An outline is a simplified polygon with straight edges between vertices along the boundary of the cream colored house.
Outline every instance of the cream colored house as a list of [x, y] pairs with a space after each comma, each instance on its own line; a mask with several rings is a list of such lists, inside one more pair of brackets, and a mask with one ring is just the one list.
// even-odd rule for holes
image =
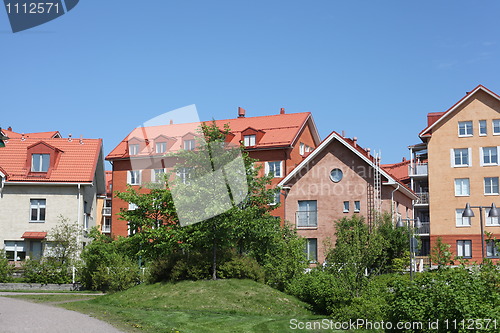
[[[438, 237], [451, 246], [454, 255], [478, 262], [482, 261], [482, 257], [499, 258], [498, 250], [492, 243], [482, 239], [482, 229], [500, 238], [500, 225], [498, 217], [488, 217], [489, 207], [493, 204], [500, 205], [499, 181], [500, 173], [500, 96], [480, 85], [444, 112], [432, 113], [428, 115], [428, 126], [420, 134], [423, 144], [409, 147], [413, 154], [410, 174], [414, 190], [420, 194], [420, 200], [416, 202], [423, 214], [430, 215], [430, 248], [434, 246]], [[469, 218], [461, 216], [467, 203], [474, 207], [483, 207], [482, 209], [474, 208], [475, 217]], [[483, 222], [481, 227], [481, 212]]]
[[22, 261], [28, 258], [37, 258], [43, 255], [47, 234], [63, 217], [78, 224], [83, 230], [80, 240], [82, 244], [87, 240], [85, 231], [96, 224], [96, 220], [99, 213], [97, 209], [97, 196], [105, 193], [104, 170], [102, 147], [102, 139], [81, 139], [61, 138], [58, 132], [42, 133], [19, 134], [11, 131], [4, 131], [10, 139], [6, 142], [6, 146], [0, 149], [0, 248], [4, 249], [9, 260]]

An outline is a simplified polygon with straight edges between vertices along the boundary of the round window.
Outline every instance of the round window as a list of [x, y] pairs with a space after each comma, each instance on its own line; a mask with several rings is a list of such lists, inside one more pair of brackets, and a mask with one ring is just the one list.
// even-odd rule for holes
[[343, 171], [337, 168], [331, 171], [330, 176], [331, 180], [336, 183], [342, 180], [343, 176]]

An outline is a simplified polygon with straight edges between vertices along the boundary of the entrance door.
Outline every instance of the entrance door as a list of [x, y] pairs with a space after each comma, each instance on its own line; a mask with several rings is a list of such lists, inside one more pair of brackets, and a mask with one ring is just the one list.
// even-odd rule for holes
[[31, 254], [30, 258], [36, 260], [40, 259], [42, 255], [42, 245], [41, 241], [30, 241], [30, 250]]

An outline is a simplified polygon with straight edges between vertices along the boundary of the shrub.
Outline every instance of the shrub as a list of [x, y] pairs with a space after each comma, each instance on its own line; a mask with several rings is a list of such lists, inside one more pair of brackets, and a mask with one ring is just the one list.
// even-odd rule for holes
[[119, 291], [127, 289], [139, 283], [140, 281], [139, 269], [137, 263], [128, 258], [115, 253], [110, 256], [109, 262], [98, 265], [96, 271], [92, 273], [92, 287], [94, 290], [111, 291]]
[[222, 278], [252, 279], [252, 280], [263, 283], [265, 276], [264, 270], [262, 268], [255, 259], [248, 256], [242, 256], [238, 255], [219, 266], [218, 271], [218, 275]]
[[4, 283], [9, 282], [12, 280], [13, 265], [9, 264], [9, 260], [5, 257], [5, 253], [3, 249], [0, 249], [0, 283]]
[[[491, 283], [491, 279], [484, 278], [485, 273], [480, 270], [460, 267], [419, 274], [413, 282], [398, 281], [394, 287], [394, 294], [390, 306], [388, 320], [395, 322], [435, 322], [439, 320], [441, 332], [447, 331], [444, 326], [446, 320], [451, 324], [454, 320], [457, 324], [463, 320], [467, 321], [474, 318], [491, 319], [500, 318], [500, 295], [498, 287]], [[458, 327], [452, 331], [465, 332], [471, 332], [465, 327]], [[497, 332], [490, 324], [489, 329], [483, 328], [481, 332]], [[421, 332], [430, 332], [434, 330], [425, 327]], [[499, 275], [498, 270], [494, 274]], [[488, 275], [493, 273], [488, 271]]]
[[72, 279], [69, 266], [51, 258], [46, 258], [41, 260], [26, 260], [23, 266], [24, 272], [24, 278], [26, 282], [31, 283], [50, 284], [48, 283], [59, 284], [71, 283]]

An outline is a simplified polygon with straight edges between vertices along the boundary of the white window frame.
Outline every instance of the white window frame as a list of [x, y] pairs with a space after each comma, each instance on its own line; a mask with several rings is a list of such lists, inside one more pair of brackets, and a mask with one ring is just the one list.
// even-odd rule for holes
[[279, 171], [281, 171], [277, 174], [274, 174], [274, 178], [282, 178], [283, 176], [283, 161], [270, 161], [265, 163], [265, 174], [268, 176], [271, 171], [271, 164], [274, 165], [278, 163], [279, 163]]
[[139, 144], [129, 144], [129, 155], [138, 155], [139, 153]]
[[317, 262], [317, 255], [318, 251], [317, 242], [317, 238], [308, 238], [307, 237], [305, 246], [306, 246], [305, 250], [306, 258], [308, 262]]
[[[471, 148], [453, 148], [450, 150], [451, 160], [451, 166], [454, 167], [468, 167], [472, 166], [472, 152]], [[467, 154], [468, 164], [456, 164], [455, 154], [457, 150], [458, 151], [462, 152], [467, 151]], [[462, 162], [463, 159], [463, 154], [460, 154], [460, 158]]]
[[455, 178], [454, 181], [455, 196], [470, 196], [470, 179], [468, 178]]
[[486, 219], [485, 224], [487, 226], [500, 226], [500, 221], [499, 217], [489, 217], [490, 208], [485, 208], [485, 215]]
[[252, 135], [244, 135], [244, 145], [245, 147], [254, 146], [256, 145], [256, 135], [254, 134], [250, 134]]
[[354, 201], [354, 212], [358, 212], [356, 213], [360, 212], [361, 206], [361, 205], [360, 201]]
[[159, 154], [162, 153], [166, 153], [167, 147], [167, 142], [157, 142], [155, 145], [155, 153]]
[[196, 143], [194, 139], [190, 139], [192, 140], [184, 140], [183, 144], [184, 150], [194, 150], [195, 148]]
[[[32, 158], [31, 171], [34, 172], [47, 172], [50, 167], [50, 154], [32, 154]], [[35, 167], [37, 164], [38, 168]]]
[[302, 142], [300, 142], [299, 151], [300, 155], [304, 155], [305, 153], [305, 144]]
[[486, 136], [487, 134], [487, 121], [485, 120], [480, 120], [478, 121], [479, 131], [479, 136]]
[[472, 256], [472, 240], [457, 240], [456, 242], [457, 256], [460, 257], [467, 258], [471, 258]]
[[276, 192], [278, 193], [275, 193], [273, 197], [273, 201], [269, 204], [272, 205], [276, 205], [280, 203], [281, 197], [281, 192]]
[[101, 232], [106, 233], [110, 233], [111, 231], [111, 217], [105, 217], [103, 223], [101, 227]]
[[167, 173], [166, 172], [166, 169], [160, 168], [162, 169], [151, 169], [151, 182], [159, 182], [158, 175]]
[[456, 227], [470, 227], [471, 225], [471, 218], [469, 217], [464, 217], [462, 216], [464, 209], [456, 209], [455, 211], [455, 215]]
[[[296, 218], [296, 224], [298, 229], [303, 228], [318, 228], [318, 205], [317, 200], [299, 200], [297, 204], [298, 204], [298, 208], [297, 212], [298, 214]], [[304, 213], [304, 217], [306, 218], [302, 220], [308, 222], [304, 225], [298, 225], [301, 220], [300, 213]], [[302, 208], [306, 208], [305, 210]], [[312, 210], [311, 208], [312, 205]]]
[[494, 240], [490, 240], [486, 242], [486, 257], [489, 258], [499, 258], [500, 256], [500, 244], [497, 244]]
[[[499, 151], [498, 147], [490, 146], [488, 147], [480, 147], [480, 165], [483, 166], [494, 166], [498, 165], [498, 161]], [[485, 149], [488, 149], [488, 151], [494, 151], [496, 155], [486, 154], [485, 153]], [[496, 162], [491, 162], [492, 157], [496, 157]], [[488, 156], [489, 160], [487, 163], [485, 160], [486, 156], [487, 158]]]
[[128, 170], [127, 175], [127, 184], [132, 185], [139, 185], [141, 184], [142, 174], [142, 170]]
[[131, 211], [136, 210], [138, 208], [137, 204], [133, 203], [129, 203], [128, 206], [128, 210]]
[[[458, 122], [458, 136], [461, 137], [469, 137], [473, 136], [473, 122], [471, 121], [462, 121]], [[463, 134], [461, 134], [461, 131], [463, 131]]]
[[182, 184], [189, 184], [189, 180], [191, 177], [191, 173], [189, 168], [181, 167], [183, 168], [179, 168], [176, 173], [177, 177], [179, 177]]
[[[47, 207], [46, 199], [30, 199], [30, 210], [29, 221], [33, 223], [45, 223], [47, 218], [47, 211], [46, 207]], [[36, 210], [36, 219], [32, 219], [33, 214], [33, 210]], [[41, 209], [45, 210], [43, 212], [43, 220], [42, 217]]]
[[493, 135], [500, 135], [500, 119], [493, 119], [492, 122], [492, 131]]
[[498, 195], [499, 193], [499, 177], [484, 177], [484, 195]]
[[350, 209], [350, 202], [348, 201], [343, 201], [343, 213], [349, 213]]

